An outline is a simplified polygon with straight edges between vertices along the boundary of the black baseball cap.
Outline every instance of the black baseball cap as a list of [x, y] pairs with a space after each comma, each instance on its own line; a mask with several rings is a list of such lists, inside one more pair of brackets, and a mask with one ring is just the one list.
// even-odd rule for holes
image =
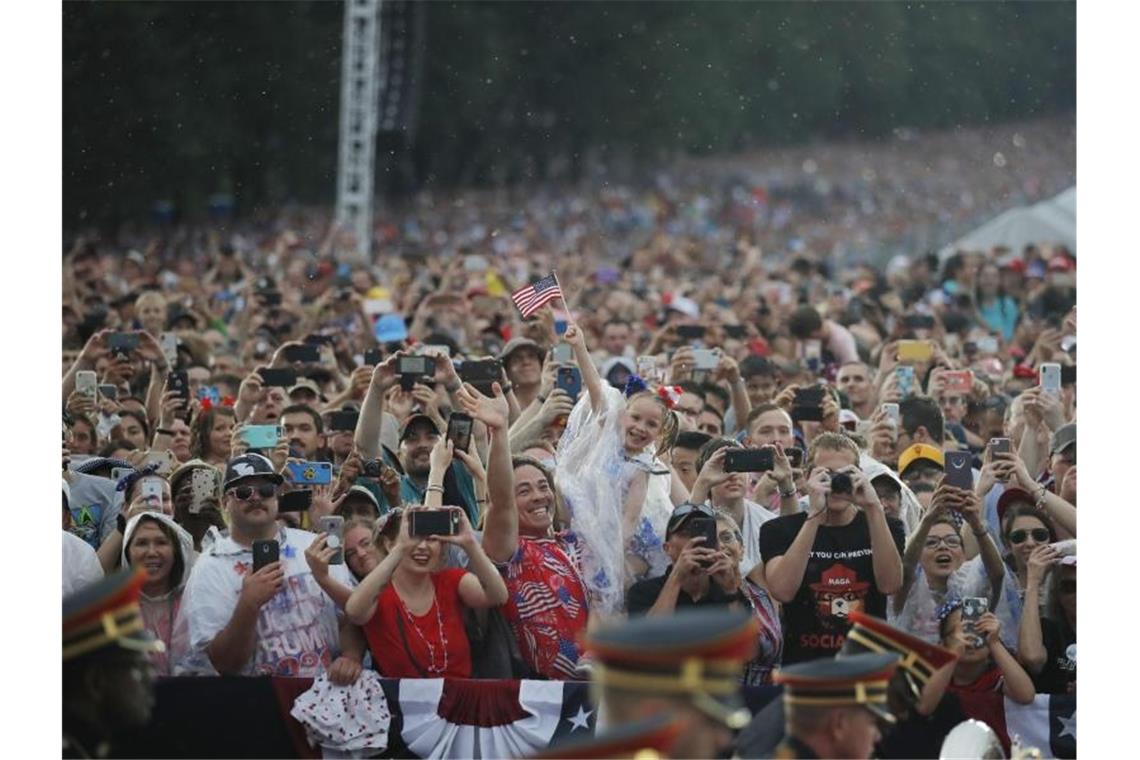
[[223, 488], [227, 490], [237, 483], [247, 478], [259, 477], [267, 479], [278, 485], [284, 482], [283, 477], [276, 472], [270, 460], [262, 455], [254, 453], [247, 453], [232, 459], [227, 463]]

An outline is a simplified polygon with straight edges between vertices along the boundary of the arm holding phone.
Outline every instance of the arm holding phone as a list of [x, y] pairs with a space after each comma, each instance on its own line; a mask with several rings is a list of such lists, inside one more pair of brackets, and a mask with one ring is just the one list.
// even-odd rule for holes
[[229, 622], [214, 638], [207, 647], [207, 653], [214, 668], [221, 675], [239, 675], [254, 654], [257, 637], [257, 624], [261, 608], [284, 586], [284, 568], [279, 560], [269, 564], [255, 572], [248, 572], [243, 578], [240, 594]]
[[[770, 592], [775, 599], [782, 603], [792, 602], [798, 592], [806, 571], [811, 549], [826, 510], [826, 495], [830, 490], [830, 473], [825, 469], [817, 467], [812, 471], [807, 484], [810, 496], [808, 515], [793, 541], [784, 554], [766, 559], [763, 565]], [[764, 529], [763, 525], [761, 530], [763, 538]]]
[[1042, 586], [1049, 569], [1060, 559], [1060, 555], [1052, 545], [1047, 544], [1036, 547], [1028, 559], [1024, 603], [1018, 636], [1018, 659], [1030, 674], [1039, 674], [1047, 661], [1047, 651], [1044, 645], [1040, 619], [1039, 600]]
[[903, 583], [903, 570], [902, 561], [890, 530], [883, 507], [865, 474], [855, 465], [843, 469], [852, 477], [854, 501], [866, 514], [869, 529], [875, 582], [880, 592], [885, 595], [891, 595], [899, 591]]
[[384, 410], [384, 398], [389, 389], [397, 384], [396, 366], [400, 357], [404, 355], [402, 351], [391, 355], [373, 370], [371, 380], [360, 411], [354, 436], [354, 446], [364, 460], [377, 459], [379, 452], [379, 441]]
[[1037, 508], [1045, 511], [1058, 527], [1062, 528], [1075, 538], [1077, 526], [1076, 507], [1061, 497], [1036, 482], [1029, 472], [1024, 461], [1007, 453], [1006, 455], [995, 455], [1012, 463], [1010, 470], [1010, 481], [1012, 485], [1016, 485], [1034, 495], [1037, 500]]

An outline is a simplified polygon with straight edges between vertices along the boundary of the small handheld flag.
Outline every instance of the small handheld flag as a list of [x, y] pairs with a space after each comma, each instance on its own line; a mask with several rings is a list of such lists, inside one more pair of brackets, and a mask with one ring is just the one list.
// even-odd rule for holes
[[555, 299], [565, 300], [556, 277], [553, 273], [512, 293], [512, 299], [524, 318], [528, 318], [543, 306]]

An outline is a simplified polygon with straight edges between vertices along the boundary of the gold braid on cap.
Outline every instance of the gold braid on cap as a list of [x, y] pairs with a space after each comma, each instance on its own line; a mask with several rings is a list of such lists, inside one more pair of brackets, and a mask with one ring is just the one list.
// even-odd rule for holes
[[115, 611], [103, 613], [99, 618], [65, 634], [67, 642], [63, 648], [63, 660], [71, 659], [96, 650], [114, 642], [124, 648], [141, 652], [164, 651], [165, 647], [161, 641], [134, 640], [129, 637], [145, 629], [138, 602], [134, 602]]
[[891, 653], [900, 655], [899, 667], [911, 673], [924, 684], [931, 678], [936, 669], [933, 665], [919, 655], [916, 651], [900, 647], [898, 644], [874, 631], [864, 627], [857, 626], [848, 631], [847, 638], [877, 653]]
[[881, 704], [888, 703], [887, 690], [889, 679], [870, 681], [856, 681], [848, 687], [835, 687], [824, 689], [814, 689], [809, 687], [802, 693], [797, 689], [802, 687], [798, 684], [785, 684], [787, 688], [784, 697], [785, 703], [823, 706]]
[[662, 692], [672, 694], [687, 694], [693, 692], [705, 692], [715, 694], [731, 694], [740, 688], [739, 677], [741, 662], [737, 660], [707, 660], [696, 656], [682, 660], [680, 671], [658, 672], [625, 669], [594, 663], [594, 679], [597, 684], [644, 692]]

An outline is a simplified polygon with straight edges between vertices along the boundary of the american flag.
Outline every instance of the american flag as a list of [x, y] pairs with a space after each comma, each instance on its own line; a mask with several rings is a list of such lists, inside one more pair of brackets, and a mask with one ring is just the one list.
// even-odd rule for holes
[[524, 318], [529, 317], [543, 306], [556, 298], [563, 299], [563, 295], [556, 277], [553, 273], [512, 293], [512, 299]]

